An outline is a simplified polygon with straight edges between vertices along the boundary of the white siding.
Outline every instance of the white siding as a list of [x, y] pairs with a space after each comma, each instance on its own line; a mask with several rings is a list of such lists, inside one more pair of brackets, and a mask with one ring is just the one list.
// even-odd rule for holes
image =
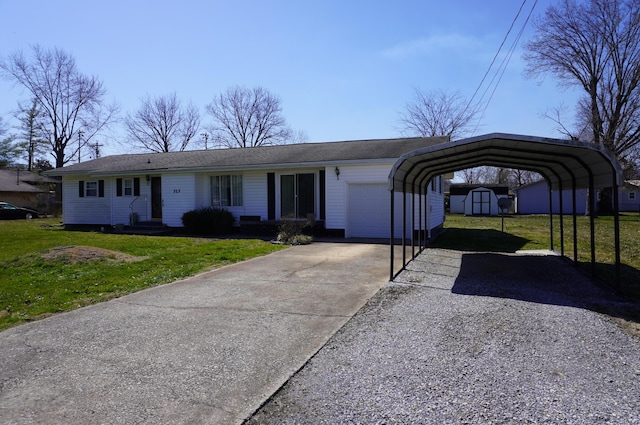
[[[340, 172], [339, 178], [336, 177], [335, 170], [335, 166], [326, 167], [326, 216], [325, 227], [328, 229], [346, 229], [348, 217], [347, 207], [348, 201], [348, 184], [367, 183], [387, 184], [390, 170], [393, 164], [389, 163], [387, 164], [361, 165], [338, 165]], [[390, 205], [387, 200], [385, 205]]]
[[137, 213], [140, 221], [148, 221], [151, 219], [150, 212], [151, 208], [150, 206], [151, 190], [150, 183], [146, 182], [146, 175], [133, 175], [118, 177], [124, 180], [132, 180], [135, 178], [140, 178], [140, 196], [126, 196], [123, 191], [122, 196], [117, 196], [117, 178], [109, 178], [111, 188], [110, 193], [112, 200], [112, 212], [111, 225], [124, 224], [128, 225], [130, 223], [129, 216], [132, 211]]
[[195, 208], [206, 207], [211, 206], [211, 181], [210, 177], [216, 175], [242, 175], [243, 189], [243, 206], [235, 206], [225, 207], [226, 210], [230, 211], [233, 215], [237, 224], [241, 215], [260, 215], [262, 220], [266, 220], [268, 215], [267, 206], [267, 173], [263, 171], [244, 172], [242, 171], [232, 171], [221, 173], [200, 173], [195, 176]]
[[[390, 221], [390, 194], [387, 189], [389, 173], [393, 163], [386, 164], [338, 166], [340, 170], [339, 180], [335, 174], [335, 167], [327, 167], [326, 172], [326, 197], [326, 229], [345, 229], [345, 237], [360, 236], [367, 223], [350, 223], [350, 219], [361, 213], [358, 207], [369, 208], [358, 204], [356, 199], [350, 200], [350, 187], [358, 197], [365, 188], [355, 185], [373, 185], [370, 189], [377, 194], [378, 202], [375, 208], [379, 211], [372, 214], [372, 220], [384, 216]], [[428, 229], [432, 229], [444, 223], [444, 196], [441, 190], [429, 191], [428, 204]], [[412, 204], [411, 195], [406, 195], [407, 222], [406, 237], [411, 235], [411, 220], [414, 219], [414, 228], [418, 229], [420, 220], [418, 216], [419, 206], [418, 198], [416, 195], [415, 210], [413, 216], [411, 210]], [[395, 206], [395, 212], [394, 235], [398, 237], [402, 236], [402, 227], [403, 197], [402, 193], [396, 193], [394, 202]], [[389, 236], [390, 223], [387, 222], [384, 238]], [[425, 209], [423, 196], [422, 202], [423, 222]], [[379, 237], [380, 232], [376, 230], [374, 237]], [[357, 212], [351, 211], [355, 207]], [[421, 226], [426, 227], [424, 221]]]
[[79, 197], [79, 181], [98, 181], [98, 178], [87, 176], [76, 176], [72, 178], [64, 177], [62, 185], [63, 213], [63, 220], [64, 224], [72, 225], [77, 224], [87, 225], [98, 224], [110, 224], [111, 208], [111, 182], [105, 179], [104, 188], [104, 197]]
[[429, 212], [429, 218], [428, 229], [433, 229], [437, 227], [442, 225], [445, 221], [444, 193], [443, 191], [436, 193], [430, 193]]
[[240, 215], [255, 215], [260, 216], [262, 220], [268, 220], [268, 203], [267, 172], [248, 172], [243, 174], [243, 208], [233, 211], [237, 221]]
[[464, 214], [465, 210], [464, 208], [466, 195], [451, 195], [450, 198], [450, 212], [453, 214]]
[[[122, 176], [105, 178], [105, 198], [78, 197], [78, 180], [97, 181], [94, 177], [82, 176], [73, 179], [65, 178], [63, 186], [65, 224], [129, 224], [129, 215], [132, 210], [138, 213], [141, 221], [151, 220], [151, 186], [144, 175]], [[332, 230], [344, 230], [346, 237], [353, 233], [363, 235], [359, 229], [349, 229], [349, 209], [355, 206], [349, 205], [350, 189], [368, 186], [376, 191], [372, 206], [387, 218], [384, 234], [389, 235], [390, 197], [387, 187], [389, 172], [393, 163], [356, 165], [338, 165], [341, 174], [336, 177], [335, 166], [325, 167], [325, 228]], [[210, 176], [216, 173], [167, 173], [162, 176], [162, 221], [169, 226], [182, 227], [181, 217], [184, 213], [195, 208], [210, 206]], [[230, 172], [226, 174], [243, 174], [243, 206], [229, 207], [237, 222], [240, 215], [257, 215], [263, 220], [268, 219], [267, 170], [243, 172]], [[280, 215], [280, 178], [281, 174], [314, 173], [316, 177], [316, 215], [320, 218], [320, 195], [319, 168], [274, 169], [276, 185], [276, 217]], [[443, 194], [430, 192], [428, 205], [429, 219], [428, 227], [432, 228], [442, 223]], [[131, 179], [140, 177], [140, 196], [116, 196], [116, 178]], [[402, 231], [402, 194], [396, 192], [395, 235], [399, 237]], [[411, 216], [411, 196], [407, 195], [407, 236], [410, 236], [412, 217], [417, 228], [419, 223], [417, 215], [418, 207], [416, 202], [416, 214]]]
[[186, 212], [197, 208], [196, 201], [196, 186], [195, 182], [196, 178], [194, 174], [166, 174], [162, 176], [162, 198], [163, 202], [162, 215], [162, 222], [171, 227], [182, 227], [182, 215]]

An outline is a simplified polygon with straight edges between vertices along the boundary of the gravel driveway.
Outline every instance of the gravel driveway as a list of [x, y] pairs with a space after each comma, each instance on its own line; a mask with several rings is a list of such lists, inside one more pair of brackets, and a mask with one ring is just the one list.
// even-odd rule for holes
[[599, 288], [558, 257], [468, 253], [431, 249], [425, 251], [392, 283], [385, 286], [278, 392], [245, 423], [252, 424], [326, 424], [351, 423], [376, 424], [640, 424], [640, 339], [624, 332], [611, 316], [598, 313], [624, 303]]

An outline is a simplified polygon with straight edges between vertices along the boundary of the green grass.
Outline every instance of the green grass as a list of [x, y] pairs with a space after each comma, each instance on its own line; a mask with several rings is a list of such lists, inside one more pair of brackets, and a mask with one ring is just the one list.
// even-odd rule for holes
[[[0, 330], [22, 323], [110, 299], [153, 286], [171, 282], [203, 271], [279, 250], [282, 246], [254, 239], [222, 240], [181, 237], [161, 237], [105, 234], [94, 232], [74, 232], [62, 230], [55, 218], [29, 221], [22, 220], [0, 221]], [[91, 260], [73, 261], [69, 258], [45, 258], [50, 249], [70, 246], [89, 246], [108, 250], [114, 252]], [[130, 261], [117, 258], [121, 254], [137, 257]]]
[[[505, 216], [504, 221], [504, 234], [502, 230], [502, 217], [470, 217], [459, 215], [447, 215], [445, 226], [446, 232], [437, 239], [432, 246], [437, 247], [470, 251], [514, 252], [518, 250], [541, 249], [550, 249], [549, 227], [550, 221], [548, 215], [525, 216]], [[620, 219], [621, 286], [624, 294], [640, 301], [640, 214], [622, 214]], [[595, 219], [596, 275], [614, 287], [615, 284], [615, 261], [614, 220], [612, 216], [602, 216]], [[577, 235], [578, 261], [590, 274], [591, 270], [590, 223], [589, 217], [577, 216]], [[572, 259], [574, 255], [573, 220], [571, 216], [564, 216], [564, 255]], [[554, 249], [559, 252], [562, 250], [560, 235], [560, 216], [553, 216]]]

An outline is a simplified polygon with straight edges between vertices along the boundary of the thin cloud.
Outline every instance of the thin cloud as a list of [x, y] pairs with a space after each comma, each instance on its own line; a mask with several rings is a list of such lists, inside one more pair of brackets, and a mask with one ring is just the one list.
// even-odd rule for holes
[[479, 48], [482, 44], [475, 38], [457, 34], [444, 34], [442, 35], [435, 35], [430, 37], [411, 40], [403, 42], [382, 51], [383, 57], [394, 59], [402, 59], [410, 57], [422, 56], [428, 54], [438, 53], [444, 51], [465, 51]]

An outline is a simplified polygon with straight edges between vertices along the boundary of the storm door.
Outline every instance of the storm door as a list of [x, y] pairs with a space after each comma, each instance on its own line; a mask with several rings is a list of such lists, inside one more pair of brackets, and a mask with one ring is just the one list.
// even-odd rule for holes
[[300, 173], [302, 174], [281, 175], [281, 218], [308, 218], [309, 214], [315, 215], [315, 177], [314, 173]]

